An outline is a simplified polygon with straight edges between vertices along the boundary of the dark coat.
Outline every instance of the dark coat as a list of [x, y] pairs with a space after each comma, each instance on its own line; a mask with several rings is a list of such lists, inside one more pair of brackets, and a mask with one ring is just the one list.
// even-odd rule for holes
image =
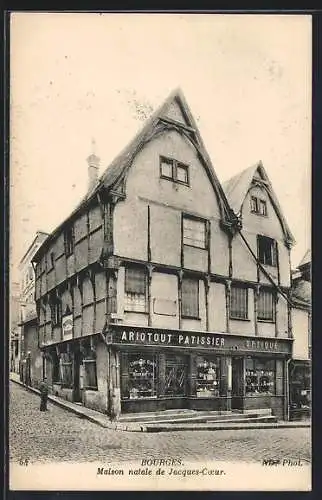
[[48, 396], [49, 389], [48, 385], [46, 381], [42, 381], [39, 386], [40, 393], [42, 397], [44, 397]]

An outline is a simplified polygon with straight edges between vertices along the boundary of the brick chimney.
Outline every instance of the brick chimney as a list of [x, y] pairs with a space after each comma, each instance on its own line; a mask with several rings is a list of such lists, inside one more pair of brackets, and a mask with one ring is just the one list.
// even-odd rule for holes
[[89, 192], [93, 189], [96, 184], [98, 180], [99, 175], [100, 159], [95, 153], [96, 149], [96, 144], [94, 139], [92, 139], [92, 152], [88, 158], [87, 157], [88, 169], [88, 192]]

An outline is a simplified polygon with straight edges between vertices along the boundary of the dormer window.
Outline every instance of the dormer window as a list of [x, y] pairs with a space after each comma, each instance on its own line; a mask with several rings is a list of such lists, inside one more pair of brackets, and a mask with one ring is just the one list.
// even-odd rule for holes
[[267, 205], [266, 201], [257, 197], [253, 196], [251, 198], [251, 212], [254, 213], [259, 214], [257, 215], [267, 216]]
[[183, 163], [177, 160], [168, 158], [161, 156], [160, 159], [160, 178], [167, 179], [180, 184], [189, 185], [189, 167]]

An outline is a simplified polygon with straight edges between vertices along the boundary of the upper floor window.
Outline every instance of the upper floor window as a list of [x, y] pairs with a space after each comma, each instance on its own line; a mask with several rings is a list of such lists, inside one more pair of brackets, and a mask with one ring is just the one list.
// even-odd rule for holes
[[125, 273], [125, 310], [129, 311], [142, 312], [146, 312], [146, 296], [147, 294], [146, 273], [144, 268], [134, 267], [132, 268], [126, 268]]
[[53, 269], [54, 265], [54, 254], [53, 252], [49, 252], [51, 253], [47, 254], [47, 269], [48, 271], [52, 269]]
[[33, 280], [33, 275], [34, 277], [33, 270], [32, 266], [31, 265], [29, 268], [29, 280]]
[[230, 304], [230, 317], [233, 319], [248, 319], [248, 288], [234, 285], [231, 287]]
[[181, 184], [189, 185], [189, 167], [181, 162], [177, 161], [178, 160], [168, 158], [161, 156], [160, 159], [160, 174], [161, 178], [168, 179]]
[[257, 309], [257, 319], [267, 321], [274, 321], [275, 311], [275, 304], [273, 291], [269, 289], [261, 289], [259, 293]]
[[182, 317], [185, 317], [199, 319], [199, 281], [196, 279], [188, 278], [184, 278], [182, 282]]
[[204, 249], [206, 248], [206, 221], [198, 219], [185, 215], [183, 217], [183, 244], [192, 246]]
[[254, 213], [265, 216], [267, 216], [267, 205], [266, 201], [257, 197], [253, 196], [251, 198], [251, 212]]
[[59, 326], [61, 325], [62, 317], [62, 312], [61, 301], [57, 298], [53, 298], [51, 302], [51, 320], [53, 325], [55, 326]]
[[265, 236], [258, 235], [258, 256], [259, 262], [265, 265], [276, 266], [277, 264], [277, 244], [275, 240]]
[[65, 231], [64, 235], [65, 249], [66, 256], [68, 256], [72, 254], [74, 250], [74, 233], [72, 225], [71, 227], [67, 228]]

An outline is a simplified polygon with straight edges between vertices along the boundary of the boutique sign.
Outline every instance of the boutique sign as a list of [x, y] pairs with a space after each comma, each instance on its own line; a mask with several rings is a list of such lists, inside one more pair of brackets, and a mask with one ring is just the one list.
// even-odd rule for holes
[[281, 353], [286, 354], [291, 352], [291, 343], [289, 339], [259, 339], [252, 337], [239, 336], [226, 334], [186, 332], [168, 330], [142, 329], [134, 327], [133, 328], [120, 326], [112, 329], [107, 336], [109, 343], [114, 344], [137, 345], [155, 346], [191, 348], [212, 349], [220, 351], [241, 351], [245, 352], [249, 351], [256, 352]]

